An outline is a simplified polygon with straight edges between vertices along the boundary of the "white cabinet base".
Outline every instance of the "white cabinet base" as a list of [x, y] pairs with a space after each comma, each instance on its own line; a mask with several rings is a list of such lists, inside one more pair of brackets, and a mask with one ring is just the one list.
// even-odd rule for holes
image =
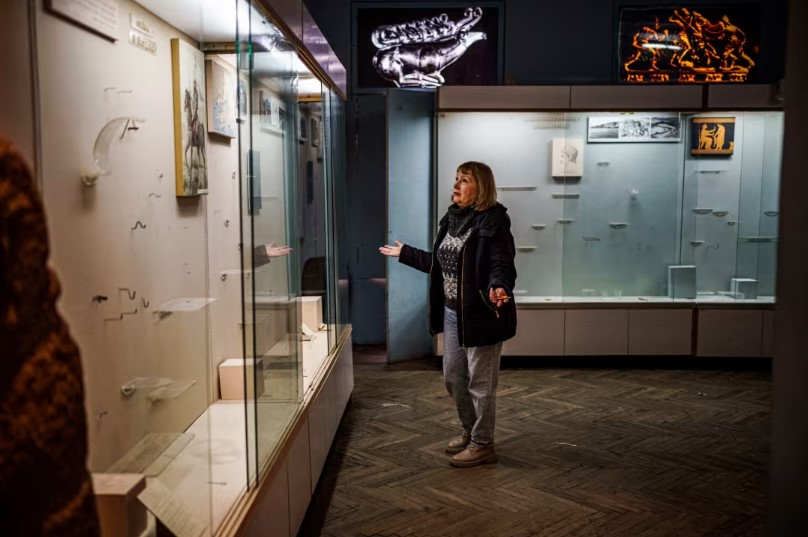
[[628, 309], [599, 309], [595, 310], [575, 309], [565, 311], [565, 355], [624, 355], [628, 353]]
[[505, 342], [503, 346], [502, 354], [510, 356], [560, 356], [564, 354], [565, 311], [561, 310], [524, 309], [518, 311], [517, 322], [517, 332], [515, 337]]
[[764, 357], [773, 357], [774, 353], [774, 328], [775, 310], [767, 310], [763, 312], [763, 325], [762, 348], [761, 355]]
[[[724, 307], [668, 307], [660, 306], [629, 308], [589, 307], [519, 308], [518, 313], [517, 334], [503, 345], [502, 356], [589, 356], [612, 355], [655, 356], [754, 357], [770, 357], [773, 353], [774, 310]], [[434, 338], [434, 355], [443, 356], [443, 333]]]
[[710, 357], [760, 357], [762, 348], [763, 310], [701, 309], [698, 314], [697, 356]]
[[693, 309], [637, 309], [629, 311], [629, 329], [628, 350], [630, 355], [692, 355], [692, 329]]

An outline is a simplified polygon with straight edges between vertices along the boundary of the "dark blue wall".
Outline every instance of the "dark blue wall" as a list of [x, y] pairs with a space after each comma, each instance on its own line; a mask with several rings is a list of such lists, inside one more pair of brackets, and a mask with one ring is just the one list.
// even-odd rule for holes
[[[526, 85], [577, 84], [612, 84], [616, 76], [615, 55], [618, 5], [667, 5], [653, 0], [502, 0], [504, 5], [504, 82]], [[385, 204], [388, 170], [386, 140], [388, 130], [396, 127], [387, 123], [386, 98], [384, 94], [353, 94], [347, 114], [348, 134], [348, 200], [347, 229], [348, 269], [350, 273], [350, 300], [354, 342], [371, 344], [386, 343], [386, 278], [385, 261], [376, 248], [387, 241], [387, 216]], [[759, 6], [761, 17], [761, 34], [758, 78], [759, 82], [777, 82], [783, 75], [787, 17], [787, 0], [703, 0], [699, 2], [682, 0], [674, 6], [753, 4]], [[360, 0], [303, 0], [351, 78], [352, 6], [367, 3]], [[441, 0], [422, 0], [423, 4], [442, 4]], [[424, 208], [424, 218], [428, 218], [431, 208]]]
[[[648, 0], [555, 0], [551, 2], [539, 0], [503, 0], [505, 7], [505, 20], [504, 69], [506, 82], [526, 85], [545, 84], [608, 84], [614, 82], [615, 70], [616, 13], [618, 5], [667, 5], [680, 6], [709, 5], [713, 6], [746, 4], [759, 5], [761, 14], [761, 49], [758, 75], [761, 82], [775, 82], [783, 76], [787, 9], [787, 0], [760, 0], [756, 1], [730, 0], [704, 0], [697, 2], [682, 0], [674, 3], [656, 2]], [[303, 0], [342, 63], [351, 71], [351, 29], [352, 6], [367, 3], [355, 0]], [[423, 4], [442, 4], [440, 0], [422, 0]]]

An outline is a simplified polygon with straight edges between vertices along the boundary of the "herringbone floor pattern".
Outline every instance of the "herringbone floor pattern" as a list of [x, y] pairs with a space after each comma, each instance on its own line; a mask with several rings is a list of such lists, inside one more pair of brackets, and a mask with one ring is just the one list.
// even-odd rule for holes
[[724, 367], [691, 369], [585, 366], [508, 367], [507, 361], [501, 371], [498, 404], [497, 441], [499, 464], [469, 469], [451, 469], [442, 445], [459, 429], [452, 403], [443, 387], [440, 370], [433, 364], [390, 366], [382, 364], [356, 364], [356, 388], [299, 536], [370, 537], [404, 537], [473, 536], [478, 537], [579, 536], [742, 536], [763, 534], [771, 381], [767, 364], [733, 371]]

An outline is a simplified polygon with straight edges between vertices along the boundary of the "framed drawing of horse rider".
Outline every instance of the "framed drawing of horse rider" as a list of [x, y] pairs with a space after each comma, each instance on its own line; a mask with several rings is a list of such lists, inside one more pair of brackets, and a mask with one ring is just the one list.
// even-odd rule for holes
[[208, 185], [206, 153], [206, 142], [207, 136], [206, 119], [205, 66], [203, 53], [185, 41], [177, 38], [171, 39], [174, 115], [176, 196], [193, 196], [207, 193]]
[[354, 4], [355, 29], [353, 36], [354, 66], [354, 88], [386, 88], [390, 87], [431, 89], [446, 85], [496, 85], [502, 82], [503, 2], [445, 2], [435, 3], [363, 2]]

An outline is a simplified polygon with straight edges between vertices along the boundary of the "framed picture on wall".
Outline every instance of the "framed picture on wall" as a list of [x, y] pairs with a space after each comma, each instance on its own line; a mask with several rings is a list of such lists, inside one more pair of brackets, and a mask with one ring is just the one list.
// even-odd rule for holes
[[759, 56], [761, 25], [760, 7], [758, 3], [740, 3], [721, 6], [693, 5], [686, 7], [642, 7], [627, 5], [619, 7], [618, 50], [618, 81], [625, 83], [725, 83], [754, 82]]
[[175, 167], [176, 196], [191, 196], [208, 193], [208, 174], [206, 150], [207, 132], [206, 121], [205, 66], [204, 56], [202, 52], [182, 39], [176, 38], [171, 40], [174, 113]]
[[268, 91], [262, 90], [257, 91], [258, 97], [259, 124], [262, 130], [270, 127], [271, 121], [271, 98]]
[[356, 89], [397, 87], [406, 88], [435, 88], [445, 85], [496, 85], [502, 82], [503, 22], [504, 14], [503, 1], [490, 2], [370, 2], [354, 3], [353, 66], [353, 84]]
[[248, 114], [248, 101], [247, 97], [249, 89], [249, 84], [247, 79], [239, 76], [237, 84], [238, 114], [238, 119], [242, 121], [246, 121]]
[[734, 151], [735, 117], [696, 117], [691, 119], [690, 144], [690, 154], [696, 156], [731, 156]]
[[318, 118], [312, 117], [310, 121], [311, 141], [311, 146], [319, 146], [320, 142], [320, 131]]
[[307, 119], [301, 115], [298, 122], [298, 139], [300, 143], [305, 143], [307, 140]]
[[205, 60], [206, 71], [207, 95], [208, 132], [230, 138], [235, 138], [237, 134], [237, 120], [238, 106], [237, 95], [238, 89], [236, 80], [235, 68], [213, 59]]
[[632, 114], [608, 115], [596, 115], [588, 117], [588, 133], [587, 142], [592, 143], [602, 143], [607, 142], [618, 143], [679, 142], [681, 138], [681, 116], [677, 113], [664, 114], [666, 113], [644, 114], [630, 113]]
[[583, 177], [583, 140], [579, 138], [554, 138], [552, 141], [552, 158], [551, 175], [554, 177]]
[[267, 89], [258, 90], [258, 101], [260, 117], [259, 123], [262, 131], [279, 133], [283, 133], [286, 126], [287, 116], [285, 104]]

